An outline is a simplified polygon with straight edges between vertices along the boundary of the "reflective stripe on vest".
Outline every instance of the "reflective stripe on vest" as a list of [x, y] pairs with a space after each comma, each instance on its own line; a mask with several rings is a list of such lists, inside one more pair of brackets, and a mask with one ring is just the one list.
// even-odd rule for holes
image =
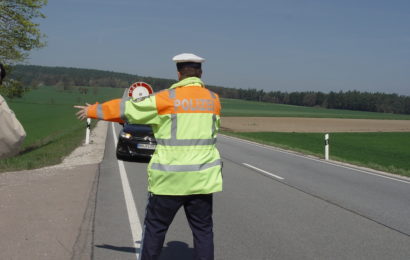
[[208, 139], [174, 139], [170, 138], [172, 139], [156, 139], [157, 143], [157, 144], [165, 146], [195, 146], [212, 145], [216, 143], [216, 138]]
[[151, 169], [170, 172], [195, 172], [200, 171], [216, 166], [220, 166], [221, 164], [221, 160], [219, 159], [209, 163], [200, 164], [188, 165], [168, 165], [156, 163], [152, 163], [151, 165]]
[[[207, 145], [212, 145], [216, 143], [216, 138], [206, 139], [177, 139], [176, 135], [177, 131], [177, 115], [175, 114], [171, 114], [171, 138], [169, 139], [159, 139], [161, 138], [156, 139], [157, 143], [161, 145], [168, 146], [188, 146]], [[213, 120], [212, 127], [212, 134], [214, 135], [216, 131], [216, 115], [213, 115], [212, 120]]]
[[97, 116], [99, 119], [103, 119], [104, 117], [103, 113], [102, 106], [103, 105], [99, 104], [97, 106]]
[[131, 98], [127, 96], [125, 96], [121, 99], [120, 108], [120, 118], [126, 122], [127, 122], [127, 120], [125, 116], [125, 105], [126, 101], [130, 100]]
[[114, 99], [101, 104], [97, 103], [93, 105], [89, 106], [87, 113], [87, 117], [105, 120], [115, 122], [119, 122], [121, 123], [125, 121], [120, 117], [122, 110], [121, 112], [122, 106], [121, 99]]

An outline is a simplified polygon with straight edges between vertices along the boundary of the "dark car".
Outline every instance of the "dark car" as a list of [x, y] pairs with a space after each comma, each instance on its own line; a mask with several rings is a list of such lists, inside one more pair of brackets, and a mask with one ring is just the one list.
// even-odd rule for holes
[[124, 124], [123, 128], [120, 132], [116, 152], [117, 158], [121, 160], [146, 159], [150, 159], [155, 150], [157, 144], [152, 130], [151, 126], [147, 125], [135, 124]]

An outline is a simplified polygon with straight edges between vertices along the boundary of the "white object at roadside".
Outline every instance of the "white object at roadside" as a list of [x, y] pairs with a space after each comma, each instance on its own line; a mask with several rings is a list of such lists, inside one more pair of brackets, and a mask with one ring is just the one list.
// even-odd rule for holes
[[0, 159], [13, 156], [19, 152], [20, 147], [24, 140], [26, 136], [26, 132], [21, 124], [17, 119], [14, 113], [8, 106], [4, 99], [0, 94]]
[[329, 134], [325, 134], [325, 160], [329, 160]]
[[86, 136], [85, 143], [86, 145], [90, 143], [90, 135], [91, 119], [89, 118], [87, 118], [87, 123], [86, 132]]

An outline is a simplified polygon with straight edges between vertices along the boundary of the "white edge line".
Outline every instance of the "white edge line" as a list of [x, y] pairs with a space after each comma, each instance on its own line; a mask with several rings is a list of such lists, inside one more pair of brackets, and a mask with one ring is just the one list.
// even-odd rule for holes
[[258, 171], [266, 174], [270, 176], [278, 179], [283, 180], [284, 178], [279, 176], [266, 171], [258, 168], [249, 164], [245, 163], [242, 164], [248, 167]]
[[[120, 175], [124, 194], [130, 227], [133, 240], [133, 245], [135, 245], [138, 240], [142, 238], [142, 231], [140, 222], [137, 211], [128, 179], [124, 165], [123, 161], [117, 160], [118, 162]], [[114, 123], [111, 123], [112, 127], [114, 141], [116, 148], [117, 142], [117, 135], [114, 127]], [[136, 250], [136, 256], [138, 260], [140, 252]]]
[[261, 144], [254, 142], [226, 135], [220, 134], [221, 135], [229, 139], [233, 139], [238, 140], [242, 142], [252, 144], [256, 146], [270, 150], [272, 150], [287, 154], [296, 156], [302, 158], [308, 159], [310, 160], [319, 162], [347, 169], [356, 171], [370, 175], [392, 180], [408, 184], [410, 184], [410, 181], [403, 180], [396, 178], [391, 177], [380, 174], [374, 173], [356, 168], [342, 165], [335, 163], [313, 158], [305, 155], [300, 155], [294, 152], [290, 152], [279, 148]]

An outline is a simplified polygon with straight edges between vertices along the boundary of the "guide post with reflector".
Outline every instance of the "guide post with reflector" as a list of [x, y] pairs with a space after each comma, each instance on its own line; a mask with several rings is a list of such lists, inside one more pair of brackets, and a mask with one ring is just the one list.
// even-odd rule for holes
[[329, 160], [329, 134], [325, 134], [325, 160]]
[[89, 118], [87, 118], [86, 132], [86, 136], [85, 143], [86, 145], [90, 143], [90, 135], [91, 119]]

